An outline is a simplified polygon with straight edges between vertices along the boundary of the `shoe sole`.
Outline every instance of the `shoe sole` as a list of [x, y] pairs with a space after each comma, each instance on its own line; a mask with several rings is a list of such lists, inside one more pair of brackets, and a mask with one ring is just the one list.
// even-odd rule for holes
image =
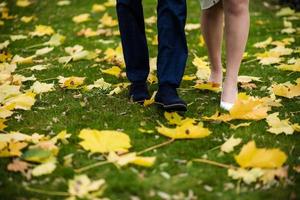
[[163, 105], [165, 104], [158, 102], [156, 102], [154, 103], [162, 107], [165, 111], [169, 112], [173, 112], [177, 111], [182, 112], [180, 111], [184, 112], [187, 111], [187, 106], [183, 104], [179, 104]]

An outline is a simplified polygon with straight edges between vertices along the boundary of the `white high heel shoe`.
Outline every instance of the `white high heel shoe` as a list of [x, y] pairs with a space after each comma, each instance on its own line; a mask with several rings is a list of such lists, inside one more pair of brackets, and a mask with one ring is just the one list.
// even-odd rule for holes
[[[228, 111], [229, 111], [233, 108], [234, 104], [235, 103], [231, 103], [223, 101], [222, 100], [222, 96], [221, 98], [220, 107], [225, 110]], [[236, 98], [237, 100], [238, 91], [237, 89], [236, 92]]]
[[220, 103], [220, 107], [225, 110], [228, 111], [230, 111], [234, 105], [233, 103], [230, 103], [222, 101]]

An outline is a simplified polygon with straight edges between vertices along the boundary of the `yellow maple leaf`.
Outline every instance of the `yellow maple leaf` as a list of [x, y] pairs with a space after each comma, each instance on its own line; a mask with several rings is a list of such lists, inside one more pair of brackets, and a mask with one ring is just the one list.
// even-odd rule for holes
[[146, 157], [138, 156], [130, 163], [137, 165], [145, 167], [152, 167], [154, 164], [156, 160], [156, 157]]
[[19, 7], [26, 7], [30, 5], [32, 3], [28, 0], [17, 0], [16, 5]]
[[135, 152], [128, 153], [123, 155], [118, 155], [114, 152], [110, 152], [107, 158], [108, 161], [113, 163], [117, 165], [118, 166], [125, 166], [129, 164], [133, 164], [146, 167], [152, 167], [156, 159], [156, 157], [147, 157], [137, 156], [137, 153]]
[[254, 44], [253, 46], [257, 48], [265, 48], [272, 43], [273, 40], [272, 37], [268, 37], [265, 41], [259, 42]]
[[285, 163], [287, 159], [287, 155], [279, 149], [274, 148], [274, 149], [257, 148], [255, 142], [256, 141], [250, 141], [250, 142], [243, 146], [242, 150], [240, 152], [235, 158], [236, 161], [241, 167], [246, 168], [250, 167], [267, 168], [275, 168], [280, 167]]
[[196, 123], [195, 119], [189, 118], [182, 119], [184, 118], [181, 116], [176, 112], [165, 112], [164, 115], [170, 125], [182, 125], [186, 123], [188, 123], [192, 124]]
[[145, 107], [149, 106], [155, 103], [155, 98], [157, 91], [155, 91], [152, 95], [150, 99], [146, 99], [143, 104]]
[[73, 22], [78, 23], [82, 23], [90, 20], [90, 14], [88, 13], [84, 13], [73, 17], [72, 20]]
[[300, 79], [299, 77], [296, 81], [296, 85], [292, 84], [289, 82], [284, 83], [280, 84], [275, 84], [271, 86], [271, 90], [273, 91], [275, 95], [284, 97], [289, 98], [293, 98], [297, 96], [300, 96]]
[[286, 16], [293, 15], [295, 12], [295, 10], [294, 10], [289, 7], [283, 7], [285, 8], [281, 8], [277, 13], [276, 11], [276, 16]]
[[182, 80], [189, 81], [191, 81], [197, 78], [195, 75], [184, 75]]
[[202, 57], [201, 58], [197, 56], [196, 55], [192, 62], [195, 67], [196, 65], [197, 69], [196, 75], [198, 79], [205, 81], [207, 81], [210, 75], [211, 71], [209, 65], [209, 63], [204, 59], [206, 58]]
[[106, 183], [104, 179], [99, 179], [94, 181], [90, 179], [87, 175], [83, 174], [81, 175], [76, 175], [73, 180], [69, 180], [68, 183], [68, 192], [71, 197], [69, 198], [72, 199], [78, 199], [76, 198], [83, 199], [100, 199], [97, 197], [101, 196], [106, 186]]
[[106, 7], [104, 5], [100, 4], [93, 4], [92, 7], [92, 12], [96, 12], [94, 13], [105, 11], [106, 9]]
[[22, 57], [18, 55], [15, 55], [12, 60], [12, 63], [15, 64], [32, 64], [33, 62], [33, 58], [37, 57], [35, 56], [37, 55], [34, 55], [26, 57]]
[[238, 145], [242, 142], [242, 139], [240, 138], [235, 138], [232, 136], [227, 140], [226, 141], [226, 142], [222, 144], [221, 149], [221, 151], [228, 153], [234, 150], [234, 147]]
[[121, 71], [120, 67], [116, 66], [114, 66], [110, 68], [105, 70], [101, 69], [102, 72], [106, 74], [112, 75], [118, 77], [120, 77], [122, 70]]
[[125, 62], [123, 57], [123, 53], [122, 46], [120, 43], [115, 49], [111, 48], [108, 48], [104, 53], [105, 55], [104, 60], [105, 60], [110, 63], [114, 65], [120, 66], [121, 67], [125, 67]]
[[101, 19], [100, 20], [100, 21], [103, 26], [112, 27], [116, 26], [118, 24], [117, 20], [115, 20], [107, 13], [105, 13]]
[[48, 92], [53, 91], [54, 87], [54, 86], [53, 82], [52, 84], [42, 83], [38, 81], [37, 81], [31, 86], [30, 90], [34, 92], [35, 94], [39, 94]]
[[54, 34], [54, 31], [52, 27], [51, 26], [41, 25], [37, 25], [36, 24], [35, 29], [34, 31], [29, 33], [32, 36], [39, 36], [50, 35]]
[[267, 112], [269, 111], [271, 106], [279, 106], [277, 102], [275, 102], [269, 98], [258, 98], [246, 95], [245, 93], [239, 93], [238, 98], [232, 109], [229, 112], [229, 114], [220, 114], [218, 111], [213, 115], [209, 117], [205, 116], [204, 115], [203, 119], [208, 120], [224, 121], [225, 122], [236, 119], [247, 120], [260, 120], [265, 118], [268, 116]]
[[234, 129], [235, 130], [241, 127], [246, 127], [251, 125], [251, 122], [247, 123], [241, 123], [237, 125], [231, 124], [230, 125], [230, 129]]
[[43, 163], [33, 168], [31, 174], [34, 176], [40, 176], [48, 174], [50, 174], [56, 169], [56, 165], [55, 162], [51, 161], [53, 162], [50, 161], [50, 162]]
[[156, 127], [157, 131], [161, 134], [170, 138], [175, 139], [190, 139], [203, 138], [209, 136], [211, 133], [212, 132], [208, 129], [203, 127], [203, 123], [200, 123], [195, 125], [188, 121], [188, 122], [185, 123], [174, 128], [169, 128], [162, 125], [160, 127]]
[[198, 83], [194, 86], [193, 87], [200, 90], [207, 90], [212, 91], [217, 93], [221, 92], [221, 89], [220, 84], [209, 82], [200, 82]]
[[8, 142], [0, 142], [0, 157], [10, 157], [21, 156], [22, 152], [20, 151], [25, 148], [28, 144], [24, 142], [12, 141]]
[[14, 105], [7, 105], [3, 106], [0, 106], [0, 118], [3, 118], [4, 119], [11, 116], [13, 114], [12, 110], [14, 109]]
[[73, 76], [69, 77], [65, 77], [59, 76], [58, 79], [59, 79], [59, 83], [62, 88], [72, 89], [76, 89], [80, 86], [83, 85], [85, 78], [86, 77], [77, 77]]
[[266, 131], [273, 133], [277, 135], [283, 133], [287, 134], [288, 135], [293, 134], [295, 130], [294, 131], [294, 127], [297, 128], [297, 127], [296, 123], [294, 126], [289, 120], [290, 119], [280, 120], [279, 116], [278, 118], [279, 112], [275, 112], [277, 113], [270, 114], [266, 119], [267, 122], [269, 126], [269, 129]]
[[4, 102], [6, 106], [10, 107], [11, 106], [15, 109], [30, 110], [31, 108], [34, 104], [36, 100], [35, 98], [36, 94], [31, 92], [26, 92], [26, 93], [15, 96], [8, 99]]
[[268, 116], [267, 112], [271, 109], [267, 106], [263, 104], [265, 103], [260, 99], [251, 97], [243, 93], [240, 93], [237, 101], [229, 112], [231, 117], [234, 119], [254, 120], [260, 120], [265, 118]]
[[89, 150], [93, 153], [105, 153], [113, 151], [118, 151], [127, 152], [130, 147], [131, 147], [130, 140], [129, 136], [127, 134], [117, 131], [108, 131], [110, 130], [100, 131], [92, 129], [82, 129], [79, 135], [79, 138], [83, 139], [83, 141], [79, 143], [85, 150]]
[[36, 19], [36, 16], [32, 15], [33, 16], [22, 16], [20, 19], [22, 22], [27, 23], [31, 22], [32, 20]]
[[295, 60], [295, 62], [291, 64], [282, 64], [276, 67], [278, 69], [286, 71], [293, 71], [300, 72], [300, 59], [296, 59], [298, 60]]
[[6, 121], [5, 119], [1, 119], [0, 117], [0, 131], [2, 131], [8, 126], [4, 124]]

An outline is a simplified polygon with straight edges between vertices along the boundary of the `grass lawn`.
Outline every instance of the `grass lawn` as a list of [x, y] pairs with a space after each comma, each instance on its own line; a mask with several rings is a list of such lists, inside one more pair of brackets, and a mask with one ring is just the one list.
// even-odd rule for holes
[[[65, 197], [28, 191], [25, 185], [47, 191], [68, 191], [68, 181], [76, 175], [74, 169], [96, 162], [102, 157], [97, 154], [91, 155], [80, 146], [78, 135], [81, 129], [88, 128], [103, 130], [120, 130], [130, 135], [132, 146], [131, 151], [139, 151], [168, 140], [166, 137], [159, 135], [155, 128], [159, 122], [167, 124], [162, 111], [153, 105], [146, 107], [131, 103], [127, 98], [127, 89], [118, 95], [108, 96], [107, 92], [97, 89], [88, 91], [63, 89], [59, 87], [56, 76], [86, 76], [85, 84], [90, 84], [102, 77], [108, 82], [114, 84], [126, 82], [126, 78], [118, 78], [102, 73], [100, 69], [106, 69], [114, 65], [103, 61], [85, 60], [73, 61], [65, 65], [58, 62], [57, 58], [66, 55], [64, 48], [78, 44], [91, 51], [97, 49], [104, 51], [108, 48], [116, 48], [121, 40], [119, 36], [99, 36], [86, 38], [75, 34], [80, 30], [89, 27], [95, 29], [99, 24], [99, 20], [106, 11], [116, 19], [115, 7], [108, 7], [105, 12], [92, 13], [91, 9], [94, 3], [104, 3], [104, 0], [90, 0], [86, 1], [72, 0], [70, 5], [57, 6], [57, 1], [35, 0], [28, 8], [17, 7], [15, 0], [6, 1], [11, 15], [17, 15], [16, 19], [6, 20], [0, 28], [0, 44], [8, 39], [10, 35], [27, 34], [34, 30], [35, 25], [41, 24], [50, 26], [57, 32], [67, 37], [65, 43], [38, 59], [43, 64], [50, 64], [46, 70], [32, 71], [27, 68], [34, 64], [19, 64], [15, 73], [28, 77], [34, 74], [40, 82], [55, 83], [55, 91], [37, 95], [37, 100], [31, 110], [17, 110], [11, 117], [7, 118], [5, 132], [16, 131], [31, 135], [35, 133], [50, 135], [66, 130], [72, 134], [68, 144], [59, 145], [57, 168], [53, 173], [28, 180], [21, 174], [7, 171], [7, 165], [13, 160], [9, 158], [0, 158], [0, 199], [61, 199]], [[230, 130], [228, 123], [204, 122], [204, 126], [212, 131], [211, 135], [202, 139], [176, 141], [164, 147], [146, 153], [145, 156], [157, 156], [154, 167], [146, 168], [131, 165], [119, 169], [111, 164], [98, 167], [84, 172], [93, 180], [105, 178], [107, 186], [103, 196], [113, 199], [164, 199], [164, 195], [176, 195], [180, 200], [192, 193], [201, 200], [220, 199], [225, 200], [240, 199], [247, 200], [262, 199], [283, 200], [300, 198], [300, 175], [292, 168], [300, 164], [300, 136], [297, 132], [292, 135], [267, 133], [268, 126], [265, 120], [251, 122], [250, 126]], [[236, 165], [234, 155], [238, 154], [242, 146], [237, 146], [233, 152], [226, 154], [220, 154], [219, 146], [232, 135], [242, 138], [243, 144], [255, 139], [257, 146], [267, 148], [279, 148], [287, 154], [288, 158], [286, 163], [289, 167], [289, 184], [281, 183], [268, 188], [264, 187], [257, 188], [255, 184], [246, 185], [229, 177], [226, 169], [206, 164], [191, 162], [192, 159], [202, 157], [222, 163]], [[295, 37], [295, 42], [288, 47], [299, 51], [286, 58], [299, 57], [300, 35], [296, 33], [288, 35], [280, 32], [283, 27], [283, 19], [274, 15], [279, 9], [270, 0], [269, 7], [264, 6], [265, 2], [257, 0], [251, 0], [251, 28], [247, 51], [251, 61], [255, 58], [254, 54], [263, 50], [252, 47], [254, 43], [266, 40], [270, 35], [275, 41], [288, 37]], [[257, 89], [240, 89], [241, 92], [260, 97], [268, 96], [268, 91], [260, 88], [270, 87], [272, 83], [294, 82], [299, 76], [299, 72], [282, 71], [272, 66], [262, 66], [256, 61], [246, 62], [241, 65], [240, 75], [261, 77], [262, 82], [256, 82]], [[185, 116], [200, 119], [204, 116], [210, 116], [218, 110], [220, 94], [212, 92], [193, 89], [194, 81], [183, 81], [179, 92], [189, 105]], [[198, 71], [193, 64], [194, 54], [200, 57], [207, 55], [205, 48], [199, 45], [200, 30], [188, 31], [189, 57], [185, 74], [190, 75]], [[281, 98], [283, 107], [273, 108], [270, 113], [279, 112], [281, 119], [288, 118], [294, 123], [300, 123], [300, 96], [291, 99]], [[50, 40], [49, 36], [13, 41], [6, 50], [13, 55], [17, 54], [24, 57], [33, 55], [37, 48], [30, 49], [27, 47]], [[198, 0], [188, 0], [188, 14], [187, 23], [199, 23], [200, 8]], [[147, 25], [148, 33], [150, 57], [155, 57], [157, 53], [157, 46], [150, 43], [156, 34], [156, 25]], [[145, 18], [153, 16], [157, 1], [144, 0]], [[82, 13], [91, 13], [91, 20], [85, 23], [75, 24], [71, 18]], [[63, 165], [65, 155], [73, 154], [72, 166], [67, 167]], [[20, 17], [35, 15], [37, 19], [27, 23], [21, 22]], [[142, 133], [138, 129], [142, 127], [147, 130], [156, 130], [153, 134]], [[31, 88], [32, 81], [23, 82], [23, 89]], [[300, 23], [299, 19], [293, 21], [293, 27], [299, 27]], [[150, 88], [152, 93], [158, 87], [154, 83]], [[236, 120], [230, 123], [238, 124], [245, 121]], [[106, 43], [101, 40], [113, 40], [113, 43]], [[112, 30], [118, 30], [116, 25]], [[102, 52], [99, 57], [103, 57]]]

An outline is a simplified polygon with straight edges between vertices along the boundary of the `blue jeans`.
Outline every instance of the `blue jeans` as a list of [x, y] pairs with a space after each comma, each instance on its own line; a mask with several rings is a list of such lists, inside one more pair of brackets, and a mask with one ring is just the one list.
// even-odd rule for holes
[[[185, 32], [184, 29], [186, 21], [186, 0], [158, 0], [157, 10], [158, 16], [157, 26], [158, 28], [158, 44], [157, 72], [159, 83], [160, 85], [165, 84], [175, 85], [173, 86], [179, 87], [184, 71], [188, 54]], [[127, 76], [130, 82], [137, 83], [146, 82], [149, 72], [149, 55], [146, 37], [142, 3], [142, 0], [117, 0], [117, 12], [125, 62]]]

